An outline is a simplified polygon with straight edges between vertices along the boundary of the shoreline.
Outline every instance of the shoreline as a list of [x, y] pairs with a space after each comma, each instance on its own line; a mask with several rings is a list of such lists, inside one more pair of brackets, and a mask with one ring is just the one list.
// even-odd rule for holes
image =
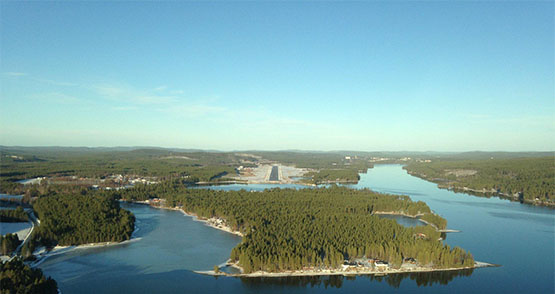
[[[252, 278], [259, 277], [289, 277], [312, 276], [327, 276], [340, 275], [344, 276], [367, 275], [385, 275], [403, 273], [415, 273], [462, 270], [489, 267], [499, 267], [499, 265], [476, 261], [474, 266], [470, 267], [437, 269], [431, 268], [392, 269], [383, 270], [367, 269], [369, 268], [347, 271], [338, 269], [332, 270], [330, 269], [314, 271], [316, 270], [302, 270], [278, 272], [266, 272], [260, 271], [247, 274], [242, 273], [238, 274], [233, 274], [222, 272], [217, 273], [212, 270], [204, 271], [194, 271], [195, 273], [200, 274], [214, 276], [239, 277], [248, 277]], [[241, 268], [234, 264], [227, 263], [227, 265], [242, 270]]]
[[373, 215], [398, 215], [411, 218], [416, 219], [423, 223], [427, 225], [429, 225], [435, 228], [435, 230], [441, 233], [452, 233], [461, 232], [460, 230], [452, 229], [440, 229], [435, 225], [427, 221], [420, 218], [419, 217], [424, 215], [426, 214], [420, 214], [414, 215], [414, 216], [399, 212], [385, 212], [375, 211], [377, 212], [372, 212]]
[[[186, 216], [191, 217], [195, 221], [204, 223], [207, 226], [216, 229], [242, 237], [245, 236], [240, 231], [236, 231], [232, 230], [229, 226], [222, 224], [226, 220], [219, 218], [214, 218], [204, 219], [199, 217], [196, 214], [187, 212], [181, 208], [177, 207], [171, 207], [153, 206], [144, 202], [126, 201], [132, 203], [142, 204], [146, 204], [153, 208], [177, 211], [181, 212]], [[219, 220], [222, 223], [218, 223]]]
[[441, 178], [436, 178], [430, 179], [424, 174], [420, 174], [416, 172], [410, 171], [408, 169], [402, 168], [410, 175], [421, 179], [428, 182], [436, 184], [438, 189], [450, 191], [456, 193], [460, 193], [472, 196], [479, 197], [484, 197], [486, 198], [495, 197], [502, 200], [508, 200], [511, 202], [518, 202], [524, 204], [541, 207], [546, 207], [555, 209], [555, 203], [549, 202], [532, 200], [528, 199], [523, 199], [522, 202], [516, 197], [505, 193], [494, 190], [475, 189], [467, 187], [449, 186], [444, 185], [445, 179]]
[[[236, 263], [232, 263], [230, 259], [218, 267], [232, 267], [242, 272], [237, 274], [226, 273], [221, 271], [217, 273], [213, 270], [202, 271], [198, 270], [192, 272], [199, 274], [215, 276], [238, 277], [284, 277], [307, 276], [322, 276], [341, 275], [345, 276], [362, 275], [383, 275], [401, 273], [436, 272], [437, 271], [453, 271], [486, 267], [498, 267], [499, 265], [476, 261], [474, 266], [469, 267], [438, 269], [431, 268], [419, 267], [404, 269], [392, 269], [380, 270], [365, 268], [354, 268], [350, 270], [331, 269], [321, 270], [303, 270], [279, 272], [264, 272], [260, 271], [244, 275], [242, 267]], [[234, 231], [228, 226], [223, 224], [226, 221], [220, 218], [200, 219], [197, 214], [186, 212], [183, 208], [175, 207], [171, 207], [153, 206], [145, 201], [135, 201], [121, 200], [130, 203], [147, 205], [153, 208], [159, 209], [179, 211], [184, 215], [190, 217], [195, 221], [202, 222], [207, 226], [216, 229], [243, 237], [244, 235], [238, 231]], [[371, 214], [382, 215], [399, 215], [417, 219], [424, 223], [429, 224], [429, 223], [417, 217], [425, 214], [410, 215], [400, 212], [383, 212], [379, 211]], [[456, 230], [439, 230], [431, 224], [438, 232], [461, 232]], [[222, 222], [217, 223], [218, 219]]]
[[35, 267], [41, 264], [45, 261], [50, 257], [66, 253], [77, 250], [97, 248], [104, 247], [110, 247], [119, 245], [123, 245], [141, 240], [141, 238], [133, 238], [120, 242], [107, 242], [91, 243], [78, 245], [58, 246], [58, 245], [49, 251], [45, 251], [41, 252], [38, 248], [38, 253], [33, 255], [37, 258], [29, 264], [31, 267]]

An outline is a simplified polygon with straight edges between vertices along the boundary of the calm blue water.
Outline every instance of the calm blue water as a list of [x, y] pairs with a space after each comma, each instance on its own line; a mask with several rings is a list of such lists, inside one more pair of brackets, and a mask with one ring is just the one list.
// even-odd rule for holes
[[14, 199], [21, 200], [23, 197], [23, 195], [14, 195], [4, 194], [0, 194], [0, 199], [4, 199], [9, 200]]
[[[432, 209], [447, 219], [449, 228], [461, 230], [461, 233], [449, 233], [445, 242], [453, 246], [459, 246], [471, 251], [477, 260], [500, 264], [501, 267], [480, 269], [458, 272], [389, 275], [384, 277], [364, 276], [347, 278], [341, 276], [268, 279], [247, 279], [203, 276], [190, 272], [197, 269], [210, 269], [226, 260], [231, 249], [240, 241], [239, 237], [206, 227], [202, 223], [193, 221], [179, 212], [159, 210], [145, 206], [124, 204], [125, 208], [130, 209], [136, 216], [138, 230], [135, 235], [139, 240], [130, 243], [113, 247], [76, 250], [50, 258], [39, 266], [49, 275], [56, 279], [63, 293], [326, 293], [411, 292], [464, 293], [473, 292], [506, 293], [554, 293], [554, 263], [555, 215], [552, 209], [524, 205], [495, 198], [481, 198], [439, 189], [435, 185], [409, 175], [398, 165], [379, 165], [362, 175], [359, 184], [350, 186], [357, 188], [368, 187], [381, 192], [404, 194], [409, 195], [412, 199], [425, 201]], [[259, 190], [279, 185], [229, 185], [212, 187], [221, 190], [253, 189]], [[286, 187], [302, 188], [295, 184]]]
[[398, 223], [406, 227], [411, 227], [422, 226], [426, 224], [420, 221], [420, 220], [416, 218], [412, 218], [398, 215], [378, 215], [379, 217], [384, 218], [396, 220], [397, 222]]

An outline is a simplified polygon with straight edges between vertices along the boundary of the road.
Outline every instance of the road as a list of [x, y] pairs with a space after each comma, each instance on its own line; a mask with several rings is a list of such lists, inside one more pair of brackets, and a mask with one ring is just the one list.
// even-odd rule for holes
[[32, 226], [27, 235], [24, 239], [22, 243], [18, 246], [14, 252], [14, 254], [10, 260], [21, 254], [20, 253], [21, 249], [31, 238], [30, 238], [36, 226], [38, 226], [39, 220], [35, 218], [34, 214], [32, 209], [26, 210], [27, 213], [30, 221], [31, 221], [32, 225]]

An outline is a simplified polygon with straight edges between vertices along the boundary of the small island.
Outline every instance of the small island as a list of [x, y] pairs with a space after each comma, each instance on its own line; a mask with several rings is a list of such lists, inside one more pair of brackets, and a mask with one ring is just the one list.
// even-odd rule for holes
[[[114, 192], [115, 196], [130, 201], [142, 201], [161, 208], [178, 209], [203, 221], [213, 227], [241, 235], [243, 240], [231, 252], [227, 264], [238, 269], [240, 273], [231, 274], [219, 269], [199, 272], [205, 274], [254, 277], [267, 276], [362, 274], [456, 270], [486, 266], [490, 264], [474, 262], [472, 254], [458, 247], [452, 248], [441, 241], [441, 231], [446, 229], [447, 221], [434, 213], [423, 201], [414, 202], [407, 196], [380, 194], [367, 189], [359, 190], [336, 186], [308, 189], [268, 189], [262, 192], [242, 191], [218, 191], [203, 189], [189, 189], [184, 185], [174, 182], [160, 185], [142, 186], [126, 190]], [[426, 225], [414, 227], [402, 227], [395, 220], [380, 218], [379, 213], [392, 213], [415, 217], [425, 221]], [[150, 199], [150, 195], [156, 195], [161, 198]]]

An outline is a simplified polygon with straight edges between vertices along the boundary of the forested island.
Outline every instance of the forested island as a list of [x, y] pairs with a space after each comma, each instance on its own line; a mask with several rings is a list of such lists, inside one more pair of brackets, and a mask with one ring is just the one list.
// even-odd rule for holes
[[413, 162], [404, 167], [410, 174], [438, 184], [438, 187], [485, 196], [495, 196], [537, 205], [555, 206], [555, 156], [547, 157], [523, 158], [482, 159], [440, 160], [428, 162]]
[[[164, 184], [138, 187], [131, 189], [113, 192], [115, 196], [127, 200], [146, 200], [155, 196], [165, 199], [165, 207], [172, 208], [177, 207], [202, 219], [210, 219], [243, 235], [243, 240], [230, 253], [231, 262], [240, 267], [244, 274], [307, 271], [315, 273], [320, 270], [334, 271], [343, 269], [344, 263], [374, 263], [370, 266], [385, 265], [392, 269], [399, 269], [406, 263], [432, 270], [443, 269], [472, 268], [475, 264], [471, 254], [458, 247], [451, 248], [440, 241], [441, 234], [438, 229], [444, 229], [447, 221], [433, 213], [424, 202], [412, 202], [408, 196], [379, 194], [369, 190], [357, 190], [335, 186], [327, 188], [303, 189], [272, 189], [261, 192], [235, 191], [218, 191], [203, 189], [190, 189], [177, 182], [169, 182]], [[412, 227], [403, 227], [393, 220], [381, 218], [375, 214], [384, 212], [425, 218], [431, 225]]]
[[33, 234], [33, 241], [48, 247], [52, 247], [57, 245], [64, 246], [106, 242], [119, 242], [130, 239], [133, 231], [135, 218], [132, 213], [119, 207], [119, 202], [110, 196], [102, 195], [85, 195], [76, 194], [72, 195], [53, 195], [38, 198], [33, 204], [33, 208], [40, 221], [38, 228]]

